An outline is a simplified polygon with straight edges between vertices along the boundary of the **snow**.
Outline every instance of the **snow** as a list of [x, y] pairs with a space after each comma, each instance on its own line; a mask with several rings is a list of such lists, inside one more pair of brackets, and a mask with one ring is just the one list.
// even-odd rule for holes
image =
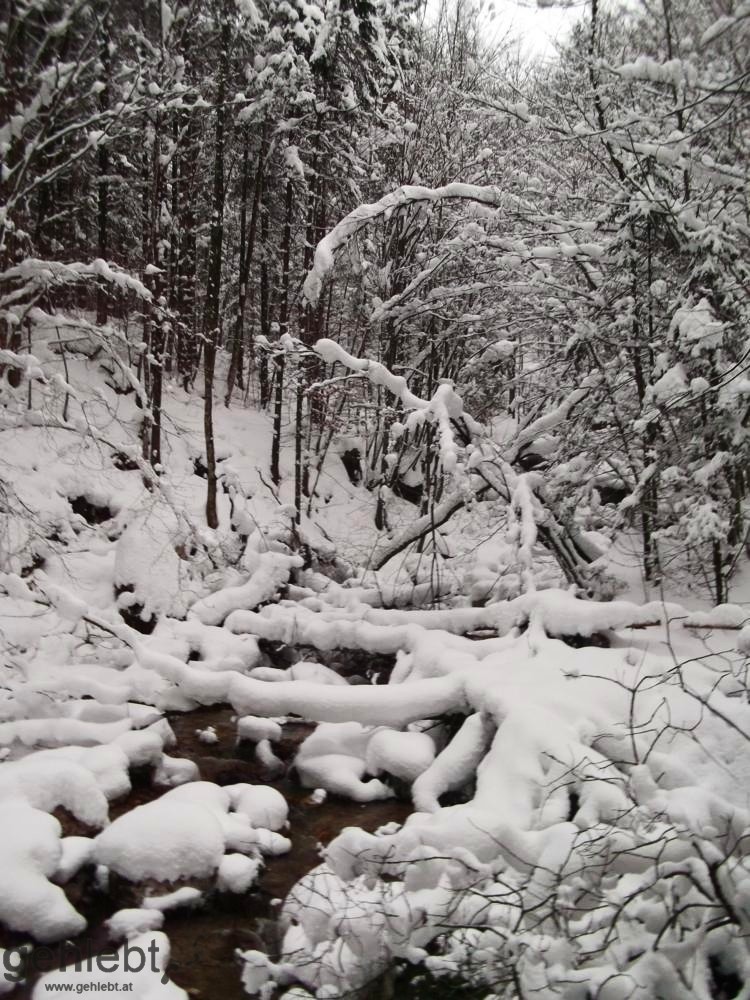
[[119, 539], [116, 546], [114, 580], [116, 586], [133, 588], [119, 596], [119, 605], [124, 608], [136, 603], [141, 606], [140, 616], [144, 621], [155, 615], [184, 613], [185, 607], [180, 561], [175, 548], [181, 540], [179, 528], [171, 511], [160, 504], [155, 511], [133, 518]]
[[[141, 882], [150, 878], [165, 882], [212, 876], [219, 870], [226, 851], [282, 853], [289, 849], [289, 842], [275, 832], [286, 825], [288, 808], [284, 797], [272, 787], [241, 784], [224, 787], [205, 781], [188, 781], [163, 794], [159, 799], [131, 810], [120, 817], [95, 838], [92, 857], [96, 863], [107, 867], [133, 882]], [[161, 905], [154, 897], [144, 900], [143, 907], [181, 905], [195, 900], [198, 891], [184, 887], [169, 895]]]
[[417, 732], [401, 732], [384, 729], [374, 732], [367, 745], [365, 759], [367, 772], [374, 775], [386, 773], [411, 784], [431, 766], [435, 756], [435, 744], [428, 734]]
[[721, 344], [723, 337], [724, 325], [714, 318], [711, 306], [707, 299], [702, 298], [695, 305], [678, 308], [672, 321], [672, 329], [678, 333], [680, 338], [693, 356], [699, 356], [701, 352], [713, 349]]
[[265, 954], [256, 950], [249, 950], [238, 954], [243, 962], [242, 983], [247, 993], [252, 994], [260, 992], [267, 983], [272, 982], [271, 972], [272, 964]]
[[99, 258], [88, 264], [80, 262], [67, 263], [31, 258], [26, 258], [20, 263], [4, 271], [4, 276], [9, 280], [16, 278], [34, 285], [42, 287], [53, 281], [60, 282], [76, 281], [85, 276], [95, 276], [116, 285], [124, 290], [131, 291], [146, 301], [151, 299], [151, 293], [139, 280]]
[[255, 679], [269, 682], [291, 680], [307, 680], [321, 684], [345, 685], [347, 681], [334, 671], [319, 663], [310, 661], [301, 661], [284, 670], [272, 667], [259, 667], [250, 672], [249, 676]]
[[322, 721], [345, 723], [346, 719], [368, 721], [374, 724], [389, 724], [402, 725], [427, 716], [443, 714], [456, 701], [457, 683], [454, 678], [445, 677], [436, 682], [417, 681], [412, 687], [410, 699], [405, 703], [402, 693], [390, 686], [368, 689], [316, 684], [304, 681], [279, 682], [271, 684], [246, 678], [234, 678], [229, 687], [229, 700], [238, 713], [244, 714], [250, 706], [257, 712], [264, 712], [273, 717], [292, 713]]
[[312, 304], [316, 303], [321, 292], [324, 279], [333, 268], [335, 252], [360, 230], [395, 209], [404, 205], [421, 202], [431, 203], [439, 200], [454, 199], [473, 201], [497, 207], [503, 203], [503, 194], [499, 188], [457, 183], [452, 183], [442, 187], [433, 189], [416, 185], [405, 185], [385, 196], [376, 203], [360, 206], [340, 221], [316, 247], [313, 268], [307, 276], [304, 287], [304, 294]]
[[627, 80], [642, 80], [661, 83], [668, 83], [676, 87], [683, 85], [686, 77], [690, 78], [694, 75], [694, 71], [690, 64], [678, 59], [671, 59], [662, 63], [648, 56], [642, 54], [633, 62], [620, 65], [617, 69], [617, 73]]
[[480, 713], [474, 713], [466, 717], [455, 736], [440, 753], [413, 781], [412, 792], [415, 808], [421, 812], [436, 812], [439, 808], [440, 795], [460, 788], [469, 781], [476, 771], [487, 750], [494, 728], [489, 719], [483, 718]]
[[118, 911], [105, 922], [111, 940], [116, 941], [135, 938], [149, 931], [160, 930], [164, 922], [164, 913], [160, 910], [152, 908], [148, 909], [142, 908], [126, 908]]
[[485, 349], [483, 357], [489, 361], [499, 361], [506, 360], [513, 356], [518, 347], [516, 342], [505, 339], [494, 342]]
[[225, 588], [217, 593], [194, 604], [190, 614], [206, 625], [221, 624], [232, 611], [239, 609], [252, 609], [272, 599], [280, 588], [287, 583], [292, 569], [301, 566], [303, 562], [300, 556], [285, 556], [280, 553], [262, 553], [258, 558], [256, 570], [245, 583], [237, 587]]
[[[702, 628], [739, 628], [747, 623], [750, 616], [750, 610], [745, 606], [729, 604], [721, 604], [708, 611], [694, 611], [684, 616], [683, 625], [687, 628], [693, 627]], [[743, 632], [741, 632], [738, 641], [742, 641]]]
[[166, 755], [161, 755], [159, 762], [154, 772], [154, 784], [158, 786], [174, 787], [196, 780], [198, 776], [198, 767], [192, 760], [186, 759], [173, 758]]
[[200, 729], [196, 730], [196, 734], [201, 742], [208, 745], [213, 745], [219, 742], [219, 738], [213, 726], [209, 726], [204, 729]]
[[688, 388], [686, 373], [683, 365], [679, 363], [669, 369], [658, 379], [653, 384], [652, 391], [656, 400], [661, 403], [667, 403], [684, 394]]
[[247, 892], [256, 880], [260, 864], [258, 859], [252, 859], [240, 854], [226, 854], [219, 865], [217, 886], [220, 890], [233, 893], [240, 894]]
[[99, 787], [95, 777], [90, 770], [74, 761], [61, 758], [34, 755], [16, 762], [6, 762], [0, 769], [0, 801], [22, 800], [35, 809], [51, 812], [61, 805], [82, 822], [98, 828], [107, 822], [108, 806], [106, 797]]
[[142, 902], [142, 908], [146, 910], [154, 910], [163, 913], [177, 909], [191, 909], [200, 905], [203, 899], [203, 893], [194, 887], [184, 886], [172, 892], [157, 896], [145, 896]]
[[91, 862], [93, 845], [91, 838], [79, 836], [70, 836], [62, 839], [60, 843], [61, 855], [55, 875], [55, 881], [64, 884], [77, 874], [80, 869]]
[[238, 785], [229, 787], [229, 792], [234, 810], [248, 818], [253, 826], [257, 828], [266, 828], [273, 831], [281, 830], [287, 823], [288, 813], [288, 807], [283, 795], [279, 791], [269, 786], [257, 785]]
[[72, 744], [84, 746], [108, 743], [131, 728], [131, 720], [124, 719], [109, 723], [92, 722], [69, 719], [37, 720], [33, 718], [11, 722], [0, 723], [0, 746], [6, 746], [16, 742], [29, 746], [64, 746]]
[[[749, 712], [715, 688], [710, 669], [695, 661], [683, 664], [684, 691], [672, 690], [669, 696], [670, 729], [662, 729], [659, 714], [665, 711], [664, 690], [657, 681], [669, 671], [673, 658], [650, 653], [648, 660], [621, 649], [573, 649], [547, 636], [570, 631], [573, 621], [578, 634], [656, 624], [683, 609], [656, 604], [639, 607], [624, 601], [596, 604], [560, 591], [536, 591], [510, 603], [530, 622], [530, 630], [481, 657], [455, 657], [445, 671], [462, 677], [461, 693], [454, 688], [456, 703], [468, 702], [475, 710], [437, 756], [425, 755], [409, 774], [392, 769], [402, 780], [411, 780], [416, 812], [401, 831], [373, 836], [353, 829], [342, 832], [327, 849], [328, 863], [340, 879], [341, 899], [330, 902], [335, 914], [363, 905], [362, 918], [343, 933], [340, 916], [322, 928], [305, 913], [301, 928], [291, 927], [284, 942], [285, 957], [309, 987], [355, 985], [408, 947], [419, 947], [414, 937], [426, 906], [431, 928], [423, 940], [440, 933], [445, 921], [436, 899], [420, 904], [417, 894], [430, 882], [428, 858], [440, 853], [476, 867], [501, 855], [522, 873], [537, 871], [528, 886], [530, 896], [543, 892], [546, 875], [591, 843], [581, 835], [613, 826], [612, 843], [628, 844], [645, 865], [652, 856], [627, 829], [615, 832], [632, 807], [631, 794], [645, 808], [694, 833], [720, 827], [728, 815], [742, 825], [744, 813], [713, 792], [692, 784], [708, 765], [708, 757], [686, 735], [703, 719], [707, 738], [714, 727], [703, 718], [703, 699], [749, 732]], [[376, 688], [366, 690], [371, 700], [370, 725], [347, 722], [321, 724], [302, 746], [295, 763], [302, 782], [365, 802], [389, 791], [364, 778], [390, 758], [406, 769], [411, 762], [410, 740], [432, 739], [420, 732], [392, 732], [378, 727], [380, 696]], [[356, 879], [383, 871], [411, 881], [380, 884], [381, 890], [403, 895], [403, 909], [410, 914], [402, 938], [391, 938], [366, 969], [350, 955], [370, 953], [364, 925], [376, 927], [385, 902], [367, 896]], [[435, 658], [430, 645], [430, 660], [412, 662], [387, 685], [403, 688], [402, 706], [416, 686], [423, 706], [422, 684], [443, 684], [444, 676], [419, 676]], [[627, 713], [632, 690], [636, 692], [637, 717], [650, 720], [648, 731], [628, 737], [618, 733], [617, 720]], [[630, 742], [640, 758], [651, 755], [643, 779], [626, 778], [619, 761]], [[668, 772], [677, 786], [655, 793], [655, 778], [665, 779], [663, 745], [671, 760], [679, 756], [693, 763], [683, 776], [672, 767]], [[463, 785], [476, 773], [475, 797], [464, 806], [440, 806], [441, 795]], [[571, 823], [565, 820], [569, 807], [566, 777], [574, 782], [579, 801]], [[665, 862], [686, 856], [679, 837], [662, 849]], [[415, 630], [408, 634], [415, 655], [431, 633]], [[309, 700], [307, 714], [327, 718], [328, 706]], [[350, 702], [350, 718], [356, 714], [360, 691], [341, 689]], [[715, 621], [737, 621], [737, 611], [717, 611]], [[536, 788], [554, 789], [541, 803]], [[391, 896], [387, 905], [390, 914], [400, 911]], [[283, 692], [283, 682], [271, 684], [275, 694]], [[451, 907], [458, 905], [454, 890], [450, 892]], [[284, 698], [274, 709], [289, 708]], [[692, 620], [682, 613], [683, 628]]]
[[309, 661], [298, 661], [285, 672], [287, 679], [294, 680], [311, 681], [319, 684], [342, 685], [347, 683], [339, 674], [322, 664]]
[[367, 769], [366, 758], [368, 745], [372, 736], [372, 731], [355, 722], [320, 725], [302, 744], [295, 759], [295, 766], [300, 780], [304, 787], [316, 789], [321, 788], [360, 802], [365, 802], [392, 797], [393, 790], [376, 778], [366, 781], [362, 781]]
[[62, 828], [55, 818], [22, 802], [15, 801], [2, 805], [3, 835], [0, 845], [0, 864], [3, 874], [3, 891], [0, 897], [0, 921], [12, 930], [33, 934], [41, 942], [57, 941], [80, 933], [86, 926], [86, 920], [74, 909], [61, 888], [50, 881], [60, 867], [63, 854], [60, 837]]
[[282, 726], [274, 720], [255, 716], [243, 716], [237, 719], [237, 740], [246, 740], [257, 743], [262, 740], [274, 741], [280, 739], [282, 734]]
[[224, 852], [224, 836], [220, 822], [210, 810], [197, 805], [179, 802], [166, 803], [164, 796], [161, 800], [138, 807], [115, 820], [95, 841], [94, 858], [98, 864], [102, 864], [134, 882], [152, 878], [168, 881], [191, 877], [210, 876], [216, 871]]

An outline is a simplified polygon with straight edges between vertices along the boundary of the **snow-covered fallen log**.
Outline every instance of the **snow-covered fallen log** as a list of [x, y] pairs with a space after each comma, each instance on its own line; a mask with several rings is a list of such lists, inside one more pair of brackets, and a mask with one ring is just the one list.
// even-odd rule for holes
[[220, 625], [230, 613], [239, 609], [253, 609], [273, 599], [281, 588], [288, 583], [292, 570], [303, 565], [302, 557], [295, 555], [286, 555], [276, 552], [269, 552], [258, 555], [256, 568], [244, 584], [223, 589], [194, 603], [190, 610], [190, 615], [206, 625]]

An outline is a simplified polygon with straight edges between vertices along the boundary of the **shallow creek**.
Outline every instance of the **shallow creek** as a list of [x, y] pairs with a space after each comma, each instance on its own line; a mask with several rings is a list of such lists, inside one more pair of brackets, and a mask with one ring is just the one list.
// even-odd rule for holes
[[[288, 765], [286, 775], [272, 779], [256, 758], [252, 743], [236, 744], [236, 726], [230, 706], [216, 706], [168, 716], [178, 742], [168, 751], [171, 756], [189, 758], [198, 765], [201, 778], [222, 785], [243, 782], [272, 785], [284, 795], [290, 807], [289, 830], [280, 831], [292, 841], [291, 852], [268, 860], [256, 884], [244, 895], [216, 893], [198, 879], [185, 882], [207, 890], [203, 907], [167, 913], [163, 929], [171, 943], [170, 977], [192, 996], [209, 1000], [243, 1000], [247, 997], [242, 988], [235, 950], [255, 948], [273, 955], [279, 943], [278, 916], [280, 902], [302, 876], [320, 863], [320, 846], [328, 843], [346, 826], [356, 825], [371, 831], [390, 821], [403, 822], [412, 809], [409, 803], [395, 799], [363, 805], [332, 796], [317, 806], [310, 801], [310, 790], [302, 788], [287, 772], [300, 742], [314, 729], [312, 723], [287, 722], [282, 741], [273, 745], [275, 753]], [[89, 868], [65, 886], [70, 899], [89, 921], [88, 931], [71, 943], [69, 961], [76, 961], [75, 945], [84, 954], [96, 954], [110, 947], [103, 924], [118, 909], [138, 905], [145, 892], [156, 894], [170, 891], [169, 885], [134, 885], [113, 877], [107, 891], [95, 888]], [[136, 774], [131, 794], [111, 804], [110, 815], [113, 819], [137, 806], [158, 797], [166, 790], [153, 785], [149, 773]], [[71, 817], [58, 813], [66, 835], [94, 833], [79, 826]], [[28, 938], [0, 930], [0, 946], [15, 947]], [[54, 957], [47, 963], [40, 948], [36, 968], [57, 967], [60, 945], [53, 945]], [[26, 1000], [32, 996], [32, 980], [13, 991], [12, 1000]], [[196, 733], [213, 726], [219, 742], [206, 745]]]

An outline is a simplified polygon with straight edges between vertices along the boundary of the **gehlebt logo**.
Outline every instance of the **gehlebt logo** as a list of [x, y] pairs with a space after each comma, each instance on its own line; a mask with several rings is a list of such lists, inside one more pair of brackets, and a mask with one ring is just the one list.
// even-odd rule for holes
[[[128, 982], [126, 977], [140, 975], [149, 972], [160, 976], [161, 984], [165, 984], [170, 980], [159, 959], [159, 947], [155, 940], [144, 947], [127, 941], [119, 950], [112, 948], [95, 953], [90, 942], [80, 948], [67, 941], [56, 946], [39, 946], [31, 949], [27, 946], [4, 949], [0, 949], [0, 962], [3, 977], [7, 982], [16, 983], [43, 973], [58, 972], [71, 973], [102, 974], [102, 980], [79, 983], [71, 982], [71, 989], [62, 983], [59, 988], [50, 982], [46, 989], [53, 992], [133, 992], [133, 982]], [[117, 978], [118, 982], [107, 980], [111, 976]]]

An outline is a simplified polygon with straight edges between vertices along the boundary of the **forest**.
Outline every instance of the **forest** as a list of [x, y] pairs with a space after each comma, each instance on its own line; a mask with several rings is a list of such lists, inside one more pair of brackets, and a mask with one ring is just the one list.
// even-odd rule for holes
[[[167, 0], [1, 0], [0, 26], [0, 995], [38, 1000], [58, 992], [129, 992], [140, 1000], [335, 1000], [749, 1000], [750, 971], [750, 2], [745, 0]], [[547, 43], [544, 27], [564, 11], [567, 27]]]

